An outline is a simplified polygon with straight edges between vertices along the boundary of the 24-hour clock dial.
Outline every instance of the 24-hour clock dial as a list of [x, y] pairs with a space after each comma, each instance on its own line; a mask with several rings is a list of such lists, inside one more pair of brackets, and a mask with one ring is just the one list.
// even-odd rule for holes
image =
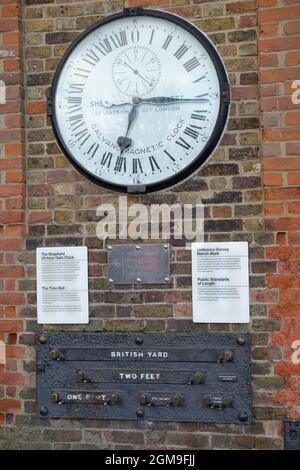
[[76, 167], [95, 182], [111, 189], [132, 192], [148, 192], [166, 188], [186, 178], [202, 166], [218, 144], [225, 127], [229, 110], [229, 88], [227, 76], [223, 63], [215, 48], [205, 35], [190, 23], [175, 15], [155, 10], [126, 9], [122, 12], [111, 16], [93, 25], [74, 41], [63, 58], [55, 75], [49, 107], [55, 133], [62, 149]]

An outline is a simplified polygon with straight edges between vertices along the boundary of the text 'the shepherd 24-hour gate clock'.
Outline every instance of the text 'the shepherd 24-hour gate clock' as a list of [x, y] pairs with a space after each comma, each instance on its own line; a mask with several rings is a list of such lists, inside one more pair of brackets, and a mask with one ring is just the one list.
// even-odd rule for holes
[[78, 170], [97, 184], [116, 191], [140, 193], [160, 190], [186, 179], [203, 165], [216, 147], [222, 136], [228, 117], [230, 102], [230, 90], [226, 70], [216, 48], [198, 28], [176, 15], [156, 10], [124, 9], [94, 24], [80, 35], [71, 45], [65, 54], [55, 74], [48, 108], [55, 134], [61, 148]]

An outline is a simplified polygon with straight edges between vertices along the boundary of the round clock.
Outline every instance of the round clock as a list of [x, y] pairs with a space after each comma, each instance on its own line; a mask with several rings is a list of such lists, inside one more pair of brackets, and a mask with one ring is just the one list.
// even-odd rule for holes
[[80, 35], [71, 45], [62, 59], [55, 74], [48, 108], [55, 134], [61, 148], [78, 170], [98, 184], [107, 188], [123, 192], [142, 193], [160, 190], [182, 181], [199, 169], [207, 160], [220, 141], [228, 118], [230, 102], [230, 91], [227, 74], [223, 63], [215, 47], [199, 29], [179, 16], [161, 11], [138, 8], [125, 9], [94, 24]]

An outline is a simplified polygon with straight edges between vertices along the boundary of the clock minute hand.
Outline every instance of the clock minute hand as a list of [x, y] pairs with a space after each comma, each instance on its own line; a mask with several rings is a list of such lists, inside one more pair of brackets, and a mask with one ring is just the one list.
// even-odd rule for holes
[[170, 104], [181, 103], [198, 102], [203, 103], [208, 101], [208, 99], [204, 98], [186, 98], [166, 97], [154, 97], [152, 98], [140, 98], [139, 102], [142, 104], [142, 103], [153, 104]]

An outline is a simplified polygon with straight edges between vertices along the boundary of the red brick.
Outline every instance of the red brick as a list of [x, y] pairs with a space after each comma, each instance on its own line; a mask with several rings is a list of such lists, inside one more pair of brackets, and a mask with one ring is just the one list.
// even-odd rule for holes
[[300, 198], [300, 188], [295, 188], [297, 187], [288, 188], [284, 187], [282, 188], [278, 188], [266, 189], [265, 194], [266, 200], [276, 200], [280, 201], [289, 200], [296, 200]]
[[261, 38], [268, 37], [273, 37], [277, 36], [278, 28], [278, 23], [268, 23], [270, 24], [266, 24], [260, 25], [259, 37]]
[[280, 291], [280, 302], [283, 303], [300, 303], [300, 290], [298, 289], [293, 289], [287, 290], [289, 289], [285, 289]]
[[288, 206], [288, 213], [291, 214], [300, 214], [300, 202], [292, 202], [294, 203], [289, 203]]
[[295, 35], [300, 34], [300, 21], [291, 21], [293, 22], [289, 22], [284, 25], [284, 30], [285, 34], [290, 35]]
[[23, 276], [24, 274], [24, 270], [23, 266], [0, 266], [0, 278], [19, 278]]
[[300, 318], [300, 305], [294, 304], [285, 304], [281, 305], [270, 305], [269, 308], [269, 313], [270, 317], [288, 317], [293, 318], [297, 316], [299, 316]]
[[285, 64], [288, 65], [299, 65], [300, 63], [300, 51], [294, 51], [286, 54], [285, 60]]
[[300, 184], [300, 172], [289, 172], [288, 175], [288, 184], [292, 185], [296, 185]]
[[264, 210], [266, 217], [270, 216], [274, 216], [277, 215], [277, 216], [285, 214], [284, 213], [284, 207], [282, 203], [274, 204], [265, 203], [264, 206]]
[[272, 158], [264, 159], [263, 165], [265, 171], [279, 171], [296, 170], [300, 170], [300, 159], [298, 158], [290, 158], [284, 157], [286, 158]]
[[291, 126], [295, 125], [299, 125], [300, 123], [300, 111], [293, 111], [295, 112], [291, 112], [285, 113], [285, 124], [287, 125], [291, 125]]
[[285, 51], [293, 49], [298, 49], [299, 45], [299, 40], [298, 36], [292, 37], [286, 37], [262, 39], [259, 42], [260, 51], [263, 52], [268, 52]]
[[262, 70], [260, 74], [262, 82], [283, 82], [287, 80], [297, 80], [299, 77], [299, 68], [297, 67], [288, 67], [286, 68], [282, 68]]
[[20, 400], [8, 399], [0, 399], [0, 411], [10, 412], [11, 411], [16, 411], [21, 409], [21, 402]]
[[266, 276], [267, 280], [267, 287], [270, 288], [300, 288], [300, 276], [284, 274], [269, 274]]
[[276, 392], [274, 402], [280, 404], [293, 404], [300, 405], [300, 392], [284, 391], [279, 391], [281, 392]]
[[300, 245], [300, 232], [292, 232], [288, 234], [288, 244], [293, 245]]
[[[291, 375], [291, 376], [300, 374], [300, 364], [297, 365], [290, 362], [282, 362], [275, 364], [274, 370], [276, 374], [281, 375], [287, 376]], [[297, 339], [298, 337], [299, 339], [299, 333], [296, 339], [296, 337], [289, 343], [290, 345], [292, 341]]]
[[278, 259], [283, 260], [300, 259], [300, 247], [267, 247], [266, 250], [266, 254], [268, 259]]
[[3, 18], [8, 17], [21, 17], [21, 5], [16, 4], [14, 5], [4, 6], [2, 9], [2, 16]]
[[[11, 332], [19, 332], [23, 331], [23, 321], [19, 320], [6, 320], [0, 319], [0, 332], [10, 333]], [[24, 302], [24, 295], [21, 293], [10, 294], [6, 294], [0, 293], [0, 299], [1, 303], [6, 304], [23, 304]]]
[[25, 234], [25, 229], [24, 225], [11, 225], [6, 227], [6, 237], [9, 238], [22, 238]]
[[265, 186], [281, 186], [283, 183], [283, 177], [281, 173], [273, 173], [267, 172], [269, 173], [264, 173], [263, 178], [263, 179]]
[[18, 156], [22, 155], [24, 150], [23, 148], [23, 144], [19, 143], [9, 143], [5, 144], [5, 154], [8, 156]]
[[33, 102], [28, 102], [27, 107], [27, 112], [30, 114], [44, 114], [46, 111], [46, 102], [42, 101], [31, 101]]
[[19, 21], [16, 19], [4, 19], [6, 20], [0, 19], [0, 32], [19, 30]]
[[299, 230], [300, 228], [300, 217], [280, 217], [272, 219], [267, 219], [265, 223], [266, 229], [268, 231], [286, 231], [284, 230], [290, 231]]
[[5, 251], [15, 251], [13, 250], [20, 251], [23, 247], [23, 241], [21, 240], [16, 240], [12, 239], [10, 240], [0, 240], [0, 250]]
[[52, 217], [52, 212], [50, 211], [34, 211], [30, 213], [29, 218], [29, 223], [33, 224], [40, 223], [51, 223]]
[[6, 174], [6, 183], [22, 183], [25, 179], [25, 175], [23, 171], [7, 171]]
[[294, 142], [292, 143], [288, 143], [285, 145], [286, 149], [286, 154], [290, 156], [296, 155], [300, 155], [300, 142]]
[[300, 5], [295, 7], [277, 8], [265, 10], [261, 10], [259, 13], [259, 21], [262, 23], [267, 23], [276, 21], [289, 20], [293, 20], [300, 17]]
[[0, 383], [4, 383], [6, 385], [23, 385], [24, 381], [24, 378], [22, 374], [21, 373], [5, 372], [0, 372]]
[[260, 54], [259, 59], [259, 63], [260, 67], [270, 67], [277, 66], [279, 63], [279, 58], [278, 54]]

